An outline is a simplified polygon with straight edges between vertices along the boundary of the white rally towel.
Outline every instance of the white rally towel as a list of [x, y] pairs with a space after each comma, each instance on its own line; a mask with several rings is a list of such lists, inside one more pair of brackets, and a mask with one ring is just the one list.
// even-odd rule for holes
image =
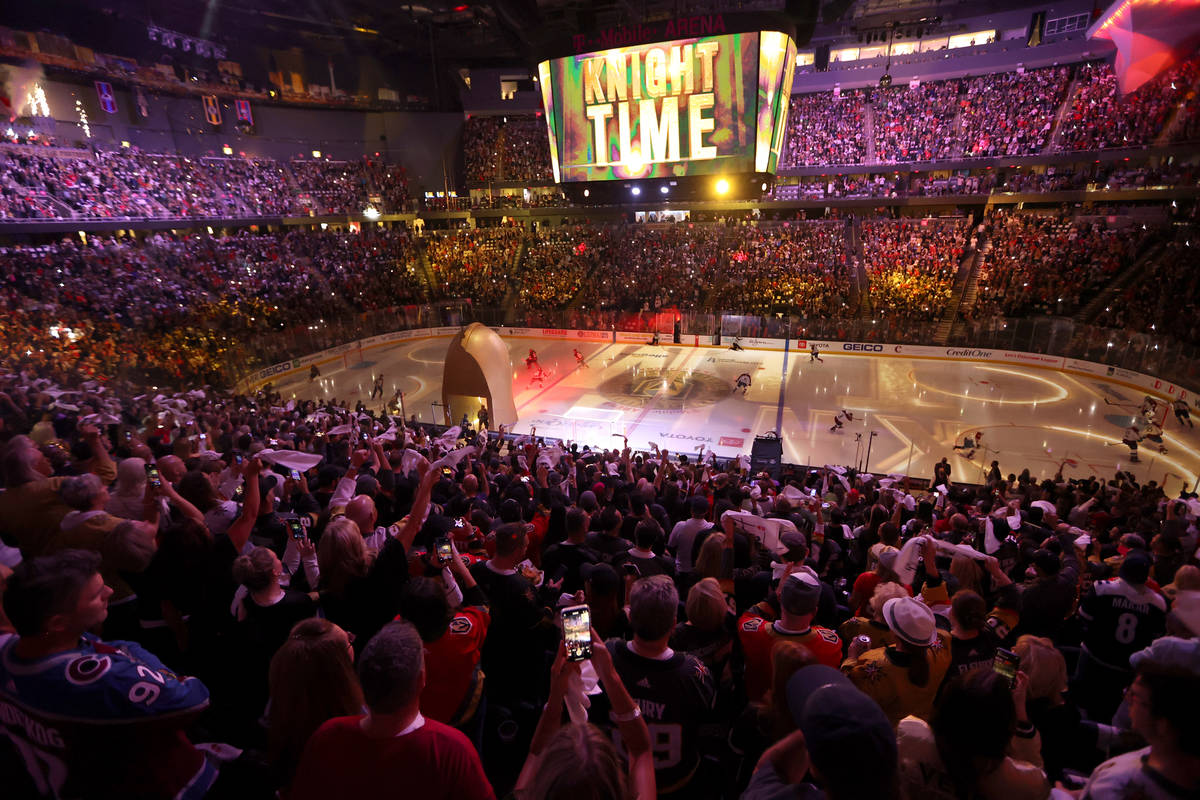
[[344, 424], [333, 427], [326, 432], [330, 436], [343, 435], [351, 433], [352, 429], [352, 426], [348, 424]]
[[725, 512], [722, 516], [722, 521], [727, 515], [735, 520], [735, 525], [745, 532], [757, 537], [765, 548], [776, 554], [782, 553], [785, 549], [781, 542], [782, 535], [787, 532], [796, 532], [795, 525], [788, 520], [780, 519], [767, 519], [748, 512], [731, 510]]
[[476, 447], [470, 446], [448, 452], [436, 461], [432, 466], [439, 469], [443, 467], [456, 467], [463, 459], [469, 455], [473, 455], [476, 451]]
[[324, 456], [291, 450], [283, 450], [263, 449], [256, 456], [266, 462], [303, 472], [308, 470], [320, 464]]
[[461, 426], [453, 426], [440, 436], [432, 441], [445, 448], [454, 448], [461, 433]]
[[549, 469], [553, 469], [557, 465], [564, 455], [564, 451], [559, 447], [555, 446], [551, 446], [541, 451], [535, 461], [538, 466], [545, 466]]
[[939, 554], [952, 556], [961, 555], [981, 561], [987, 558], [984, 554], [966, 545], [957, 545], [927, 536], [917, 536], [904, 543], [894, 565], [894, 570], [898, 575], [901, 583], [911, 585], [914, 579], [919, 557], [926, 539], [932, 539]]
[[401, 473], [406, 475], [417, 467], [421, 460], [425, 460], [424, 456], [416, 450], [410, 449], [406, 449], [403, 454], [401, 460], [400, 469]]
[[111, 414], [104, 413], [88, 414], [81, 418], [81, 422], [93, 424], [121, 424], [121, 419]]

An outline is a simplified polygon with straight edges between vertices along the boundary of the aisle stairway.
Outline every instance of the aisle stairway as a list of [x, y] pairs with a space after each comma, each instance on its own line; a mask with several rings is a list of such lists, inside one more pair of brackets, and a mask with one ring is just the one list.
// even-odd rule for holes
[[874, 122], [873, 105], [865, 102], [864, 107], [864, 133], [866, 150], [864, 163], [873, 165], [876, 161], [876, 152], [874, 132]]
[[940, 320], [934, 338], [934, 342], [937, 346], [946, 344], [950, 338], [961, 314], [974, 305], [978, 292], [978, 280], [980, 269], [991, 247], [990, 240], [977, 242], [976, 249], [964, 257], [957, 275], [952, 296]]
[[524, 258], [528, 249], [529, 235], [522, 237], [521, 241], [514, 256], [513, 262], [509, 267], [506, 293], [500, 303], [501, 308], [505, 309], [505, 324], [512, 324], [515, 316], [518, 297], [517, 287], [520, 283], [519, 278], [523, 269]]
[[1061, 136], [1064, 120], [1069, 116], [1073, 98], [1077, 87], [1077, 79], [1074, 70], [1078, 67], [1074, 68], [1063, 99], [1056, 115], [1052, 133], [1041, 153], [1054, 153], [1058, 148]]
[[869, 319], [872, 314], [872, 307], [870, 299], [869, 280], [866, 271], [863, 255], [861, 221], [856, 217], [850, 227], [850, 241], [848, 249], [848, 256], [854, 265], [855, 272], [854, 283], [858, 288], [858, 302], [855, 308], [854, 318]]

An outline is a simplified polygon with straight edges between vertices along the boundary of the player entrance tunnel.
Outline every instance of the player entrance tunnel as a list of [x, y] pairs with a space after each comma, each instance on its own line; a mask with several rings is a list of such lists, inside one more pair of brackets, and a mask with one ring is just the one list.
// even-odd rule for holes
[[490, 427], [494, 428], [501, 424], [511, 427], [518, 419], [512, 388], [512, 367], [507, 346], [497, 333], [481, 323], [472, 323], [457, 334], [450, 342], [445, 359], [442, 380], [442, 402], [446, 410], [448, 424], [457, 424], [465, 413], [470, 421], [474, 422], [481, 406], [487, 407]]

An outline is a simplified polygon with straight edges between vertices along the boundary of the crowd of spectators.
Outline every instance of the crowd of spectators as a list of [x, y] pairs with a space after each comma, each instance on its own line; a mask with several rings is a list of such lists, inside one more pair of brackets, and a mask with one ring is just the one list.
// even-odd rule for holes
[[1113, 280], [1139, 253], [1142, 243], [1151, 232], [1140, 226], [1110, 228], [1100, 219], [1076, 220], [1056, 214], [1025, 214], [997, 212], [988, 220], [988, 243], [978, 272], [978, 293], [972, 316], [993, 314], [1020, 316], [1045, 314], [1070, 315], [1081, 309], [1094, 294]]
[[1194, 270], [1188, 266], [1195, 262], [1195, 251], [1200, 245], [1200, 230], [1194, 224], [1180, 227], [1173, 237], [1169, 237], [1147, 261], [1137, 277], [1121, 290], [1093, 321], [1095, 325], [1150, 336], [1168, 336], [1188, 345], [1200, 344], [1200, 288]]
[[728, 257], [728, 267], [713, 290], [713, 305], [719, 309], [762, 315], [778, 313], [806, 317], [853, 317], [854, 310], [851, 306], [851, 271], [847, 260], [846, 223], [841, 221], [788, 223], [776, 226], [746, 229], [736, 242], [737, 249]]
[[91, 237], [85, 242], [67, 238], [54, 245], [8, 248], [0, 251], [0, 289], [5, 319], [0, 325], [0, 347], [6, 358], [26, 362], [43, 373], [61, 375], [163, 374], [171, 379], [209, 380], [232, 363], [249, 337], [293, 326], [427, 299], [427, 291], [413, 240], [403, 230], [379, 230], [358, 234], [298, 230], [283, 234], [241, 234], [230, 237], [152, 235], [142, 239]]
[[1041, 152], [1049, 143], [1054, 122], [1070, 79], [1069, 67], [1054, 68], [984, 75], [962, 81], [961, 118], [961, 138], [964, 144], [963, 155], [970, 157], [985, 157], [1031, 155]]
[[519, 297], [521, 305], [536, 309], [562, 308], [573, 300], [592, 267], [596, 253], [595, 238], [588, 229], [574, 226], [569, 228], [550, 228], [532, 234], [527, 240], [521, 265]]
[[602, 228], [595, 239], [588, 277], [577, 297], [581, 309], [604, 311], [651, 311], [663, 308], [695, 309], [703, 306], [708, 288], [715, 282], [723, 279], [732, 266], [728, 260], [731, 251], [726, 240], [733, 229], [717, 226], [672, 225], [664, 226], [614, 225]]
[[[197, 387], [173, 394], [93, 383], [60, 387], [27, 367], [0, 377], [0, 591], [0, 696], [6, 704], [0, 760], [12, 796], [89, 794], [228, 798], [382, 796], [400, 786], [417, 795], [465, 798], [729, 798], [1190, 797], [1200, 790], [1200, 612], [1196, 501], [1124, 473], [1038, 480], [992, 467], [984, 485], [963, 484], [944, 458], [930, 480], [874, 476], [839, 467], [788, 469], [777, 479], [703, 456], [593, 448], [456, 427], [446, 432], [329, 400], [286, 401], [277, 395], [232, 396]], [[581, 630], [558, 624], [561, 608], [587, 604], [590, 618]]]
[[861, 259], [867, 273], [872, 311], [884, 319], [904, 321], [925, 321], [939, 319], [952, 295], [958, 271], [968, 247], [969, 221], [963, 218], [947, 219], [928, 218], [920, 220], [864, 220], [861, 225]]
[[470, 183], [484, 184], [496, 181], [522, 181], [538, 183], [553, 181], [547, 127], [541, 115], [510, 115], [506, 116], [470, 116], [465, 122], [463, 132], [463, 157], [466, 180]]
[[900, 86], [875, 90], [872, 99], [874, 118], [875, 159], [881, 163], [945, 160], [961, 153], [961, 142], [954, 125], [958, 105], [957, 101], [959, 85], [956, 80], [920, 84], [916, 87]]
[[866, 157], [865, 126], [865, 94], [859, 90], [842, 92], [837, 96], [827, 92], [792, 96], [787, 121], [787, 127], [780, 162], [780, 168], [864, 163]]
[[461, 231], [447, 234], [433, 233], [426, 243], [426, 251], [434, 280], [434, 290], [441, 298], [472, 298], [475, 303], [485, 305], [496, 304], [508, 294], [523, 236], [518, 228], [486, 228], [473, 231]]
[[172, 155], [149, 155], [130, 150], [98, 152], [95, 156], [51, 155], [38, 148], [7, 148], [0, 152], [0, 219], [236, 218], [320, 214], [358, 214], [371, 205], [383, 213], [398, 213], [412, 208], [404, 168], [369, 159], [356, 161], [300, 160], [284, 162], [267, 159], [207, 157], [196, 159]]
[[1193, 56], [1169, 68], [1127, 95], [1119, 94], [1116, 74], [1111, 65], [1104, 63], [1085, 64], [1077, 68], [1075, 79], [1076, 87], [1058, 134], [1058, 149], [1070, 151], [1138, 147], [1154, 144], [1158, 138], [1168, 132], [1166, 128], [1177, 108], [1184, 117], [1183, 124], [1169, 132], [1168, 141], [1185, 141], [1196, 132], [1188, 121], [1196, 112], [1199, 104], [1193, 88], [1200, 75], [1200, 57]]

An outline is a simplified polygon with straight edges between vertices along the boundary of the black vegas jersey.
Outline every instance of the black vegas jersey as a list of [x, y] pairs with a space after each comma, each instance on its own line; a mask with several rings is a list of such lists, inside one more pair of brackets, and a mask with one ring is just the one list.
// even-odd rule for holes
[[1129, 656], [1146, 647], [1165, 632], [1166, 606], [1162, 596], [1146, 586], [1136, 587], [1119, 578], [1096, 583], [1079, 608], [1079, 615], [1088, 623], [1083, 645], [1095, 659], [1111, 667], [1129, 670]]
[[[659, 791], [663, 792], [685, 784], [699, 765], [698, 730], [701, 725], [710, 721], [715, 697], [715, 686], [711, 674], [701, 661], [689, 654], [677, 652], [665, 660], [647, 658], [633, 653], [626, 642], [614, 640], [607, 645], [612, 655], [615, 667], [628, 691], [639, 707], [649, 730]], [[608, 703], [593, 706], [598, 713], [593, 716], [593, 721], [610, 729], [620, 745], [619, 732], [608, 718]]]

